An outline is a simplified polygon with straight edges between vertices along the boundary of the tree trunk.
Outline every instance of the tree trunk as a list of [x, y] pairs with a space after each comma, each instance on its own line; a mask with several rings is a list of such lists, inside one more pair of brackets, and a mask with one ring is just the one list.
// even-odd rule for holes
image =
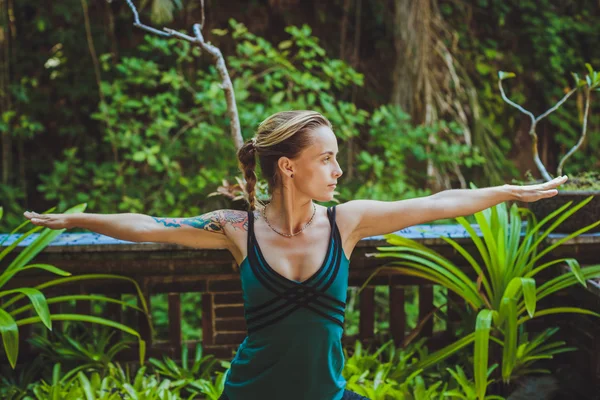
[[[396, 62], [393, 74], [392, 103], [399, 106], [410, 115], [413, 123], [430, 125], [437, 121], [437, 114], [433, 99], [432, 76], [430, 72], [434, 62], [433, 44], [438, 40], [432, 27], [432, 6], [429, 0], [395, 0], [394, 27], [394, 43], [396, 51]], [[427, 174], [430, 188], [435, 192], [439, 191], [449, 184], [449, 179], [441, 174], [429, 157], [427, 163]], [[436, 137], [432, 134], [428, 139], [430, 146], [428, 152], [435, 151]]]
[[[10, 75], [10, 51], [9, 6], [7, 0], [0, 0], [0, 93], [0, 116], [12, 108], [9, 89]], [[6, 131], [2, 131], [2, 184], [9, 184], [9, 180], [11, 175], [12, 154], [11, 150], [12, 146], [12, 140], [10, 132], [10, 123], [8, 123]]]
[[391, 99], [392, 103], [399, 106], [406, 112], [413, 116], [413, 98], [414, 94], [413, 79], [414, 72], [410, 59], [411, 50], [410, 43], [411, 35], [409, 31], [412, 27], [410, 21], [410, 5], [415, 0], [395, 0], [394, 27], [394, 45], [396, 52], [396, 61], [393, 73], [393, 85]]

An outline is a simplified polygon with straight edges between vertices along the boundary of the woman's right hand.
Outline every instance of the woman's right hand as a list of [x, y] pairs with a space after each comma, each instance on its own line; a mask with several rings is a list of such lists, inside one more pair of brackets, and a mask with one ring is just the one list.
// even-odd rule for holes
[[30, 220], [33, 225], [47, 227], [47, 228], [56, 230], [61, 229], [69, 229], [70, 227], [68, 218], [68, 214], [39, 214], [34, 212], [26, 211], [24, 214], [25, 217]]

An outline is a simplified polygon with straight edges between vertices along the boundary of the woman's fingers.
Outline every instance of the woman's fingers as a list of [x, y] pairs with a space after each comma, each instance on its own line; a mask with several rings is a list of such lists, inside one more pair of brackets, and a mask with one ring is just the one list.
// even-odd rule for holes
[[565, 176], [558, 177], [544, 184], [545, 188], [555, 188], [565, 183], [568, 179], [568, 178], [565, 174]]
[[558, 192], [557, 188], [568, 180], [568, 178], [565, 174], [565, 176], [558, 177], [550, 181], [540, 184], [532, 185], [520, 186], [520, 193], [519, 197], [521, 201], [528, 202], [533, 202], [545, 198], [556, 196]]
[[50, 215], [39, 214], [34, 212], [26, 211], [23, 215], [30, 220], [33, 224], [41, 224], [46, 221], [50, 219]]
[[39, 214], [34, 212], [26, 211], [24, 214], [26, 218], [28, 218], [33, 225], [46, 227], [52, 229], [68, 229], [68, 223], [66, 215], [62, 214]]
[[545, 198], [552, 197], [558, 194], [558, 190], [556, 189], [550, 189], [552, 190], [548, 190], [542, 191], [540, 192], [544, 199]]

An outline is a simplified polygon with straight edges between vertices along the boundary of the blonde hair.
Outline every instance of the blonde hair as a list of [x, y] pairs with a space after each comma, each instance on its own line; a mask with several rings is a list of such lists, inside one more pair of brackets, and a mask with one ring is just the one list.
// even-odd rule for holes
[[269, 184], [269, 192], [279, 185], [280, 181], [277, 164], [280, 157], [295, 158], [307, 147], [313, 142], [309, 132], [321, 126], [332, 128], [331, 124], [324, 116], [317, 112], [308, 110], [299, 110], [297, 111], [283, 111], [272, 115], [259, 124], [256, 135], [244, 143], [238, 152], [239, 166], [246, 181], [245, 188], [250, 210], [254, 210], [256, 206], [255, 189], [257, 179], [256, 172], [256, 157], [258, 156], [262, 174]]

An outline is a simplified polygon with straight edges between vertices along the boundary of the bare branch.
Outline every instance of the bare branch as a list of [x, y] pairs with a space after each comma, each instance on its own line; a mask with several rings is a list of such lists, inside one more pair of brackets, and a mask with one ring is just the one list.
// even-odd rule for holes
[[499, 83], [499, 87], [503, 100], [510, 105], [516, 108], [523, 113], [529, 116], [533, 125], [535, 124], [536, 120], [535, 116], [530, 112], [526, 110], [521, 106], [517, 104], [511, 100], [507, 97], [502, 86], [502, 80], [500, 79], [498, 85]]
[[[590, 88], [586, 88], [585, 93], [586, 98], [585, 109], [583, 119], [582, 132], [580, 138], [578, 142], [561, 160], [558, 166], [557, 171], [557, 176], [562, 176], [564, 165], [567, 159], [571, 157], [573, 153], [579, 149], [583, 144], [585, 140], [587, 131], [587, 124], [590, 106], [590, 102], [591, 92]], [[572, 92], [576, 90], [575, 88]]]
[[230, 119], [232, 140], [236, 146], [236, 149], [240, 149], [244, 143], [241, 134], [241, 130], [233, 85], [227, 70], [224, 58], [220, 50], [211, 44], [205, 42], [202, 36], [200, 24], [195, 24], [193, 27], [197, 39], [201, 48], [213, 56], [217, 70], [222, 80], [221, 86], [225, 93], [228, 112]]
[[169, 35], [164, 32], [158, 30], [149, 26], [145, 25], [141, 23], [139, 18], [139, 14], [136, 8], [133, 4], [131, 0], [125, 0], [131, 9], [134, 16], [134, 26], [155, 34], [168, 37]]
[[536, 122], [538, 122], [545, 117], [556, 110], [557, 109], [574, 93], [579, 89], [576, 86], [575, 88], [570, 90], [560, 101], [551, 108], [541, 115], [536, 118]]
[[134, 26], [152, 33], [165, 37], [173, 37], [193, 43], [212, 56], [221, 80], [221, 88], [224, 90], [227, 104], [228, 115], [230, 119], [230, 134], [237, 151], [243, 146], [243, 141], [233, 86], [225, 62], [224, 58], [220, 50], [212, 44], [205, 42], [201, 30], [205, 23], [204, 0], [201, 1], [201, 24], [194, 24], [193, 29], [195, 37], [190, 36], [172, 29], [166, 28], [161, 31], [141, 23], [139, 18], [139, 14], [131, 0], [125, 0], [131, 9], [134, 16]]
[[204, 1], [205, 0], [201, 0], [201, 16], [200, 29], [202, 29], [204, 27], [205, 21]]
[[[552, 180], [551, 176], [550, 176], [542, 162], [539, 156], [538, 145], [538, 137], [535, 131], [536, 127], [538, 121], [532, 113], [526, 110], [521, 106], [510, 100], [506, 95], [503, 89], [502, 84], [502, 79], [499, 79], [498, 85], [503, 99], [505, 102], [521, 111], [523, 113], [529, 116], [531, 120], [531, 125], [529, 130], [529, 134], [532, 138], [532, 149], [534, 161], [538, 169], [546, 181]], [[546, 112], [543, 116], [547, 115]]]
[[196, 38], [187, 35], [178, 31], [168, 28], [163, 28], [164, 32], [161, 33], [166, 33], [168, 37], [173, 37], [188, 41], [195, 44], [199, 44], [199, 43]]

